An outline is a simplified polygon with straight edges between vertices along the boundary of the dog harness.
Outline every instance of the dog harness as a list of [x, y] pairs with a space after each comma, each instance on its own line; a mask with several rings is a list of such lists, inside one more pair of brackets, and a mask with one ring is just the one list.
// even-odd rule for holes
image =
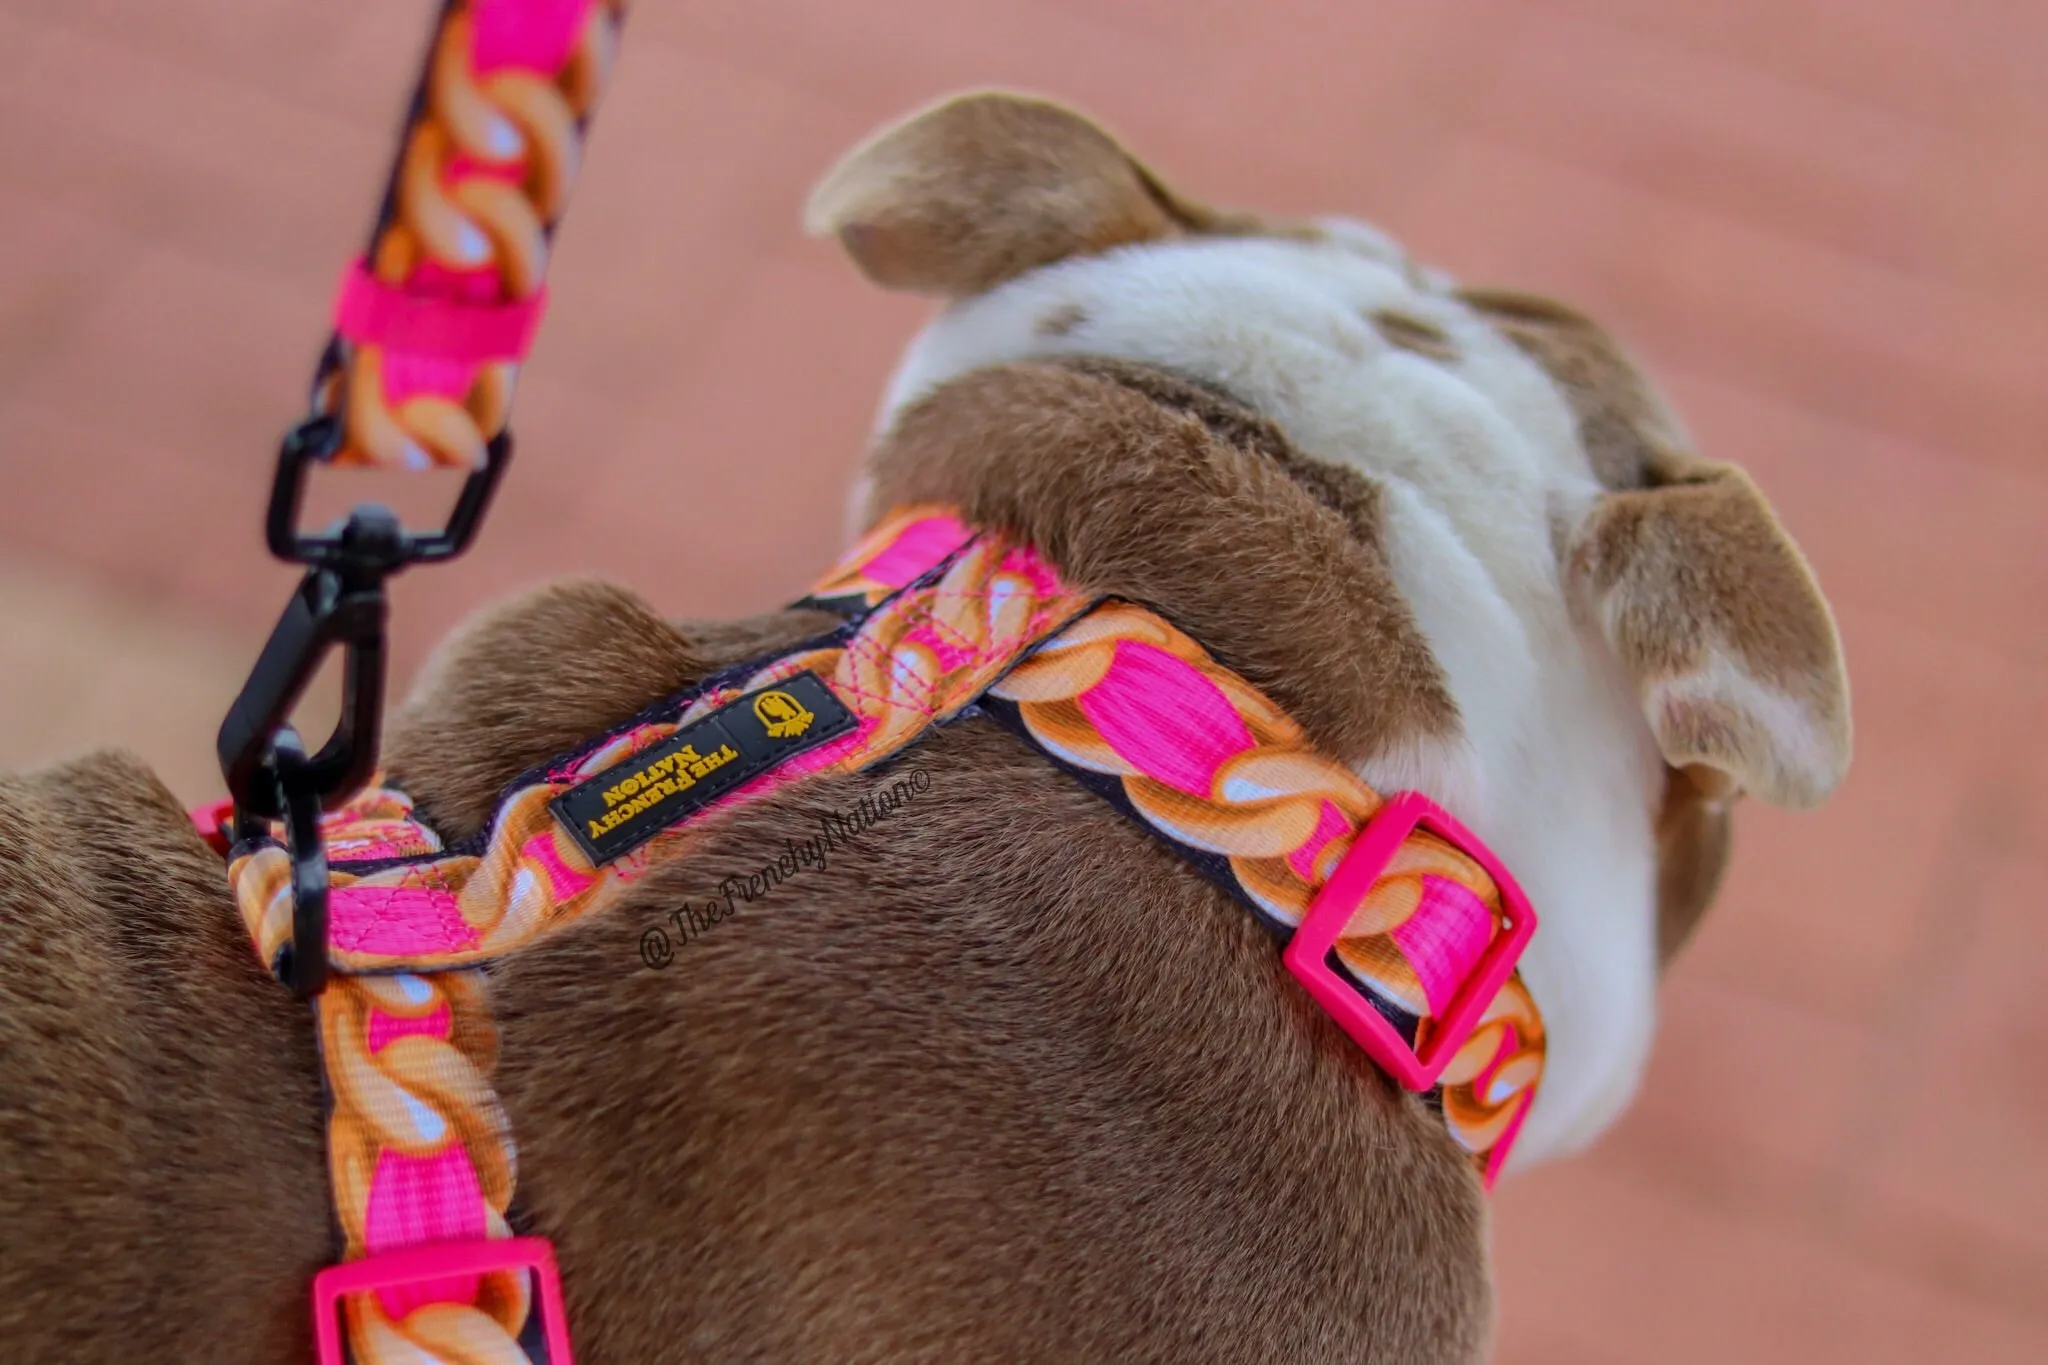
[[[315, 1281], [322, 1365], [339, 1365], [342, 1332], [361, 1365], [439, 1358], [570, 1360], [555, 1263], [544, 1240], [513, 1235], [516, 1148], [490, 1082], [496, 1049], [482, 965], [615, 904], [655, 865], [686, 857], [720, 814], [807, 777], [883, 768], [935, 728], [973, 715], [996, 719], [1220, 885], [1281, 940], [1286, 967], [1377, 1064], [1432, 1105], [1490, 1186], [1535, 1095], [1545, 1056], [1542, 1021], [1513, 964], [1536, 924], [1528, 902], [1486, 848], [1445, 813], [1413, 793], [1384, 800], [1346, 767], [1321, 755], [1282, 709], [1152, 610], [1070, 587], [1033, 548], [997, 531], [976, 531], [945, 508], [911, 508], [885, 520], [797, 605], [833, 611], [844, 623], [797, 648], [724, 670], [516, 779], [477, 834], [445, 846], [398, 790], [374, 785], [320, 822], [330, 867], [328, 981], [315, 1006], [329, 1098], [329, 1163], [344, 1260]], [[293, 944], [293, 865], [282, 843], [265, 837], [236, 845], [229, 868], [240, 912], [266, 965], [320, 946]], [[621, 965], [644, 956], [643, 925], [619, 925]]]
[[[372, 773], [382, 685], [383, 579], [410, 564], [449, 559], [467, 546], [508, 458], [510, 391], [543, 307], [546, 258], [623, 19], [623, 0], [445, 0], [370, 249], [345, 275], [309, 418], [285, 439], [266, 531], [273, 553], [309, 569], [220, 733], [229, 800], [194, 816], [227, 856], [235, 900], [262, 961], [314, 1004], [326, 1092], [329, 1175], [342, 1258], [313, 1283], [319, 1365], [572, 1364], [557, 1264], [547, 1240], [520, 1232], [514, 1138], [492, 1084], [497, 1054], [485, 965], [617, 903], [653, 866], [686, 856], [730, 809], [817, 775], [884, 769], [937, 727], [975, 716], [998, 721], [1222, 887], [1276, 936], [1288, 970], [1383, 1070], [1434, 1108], [1490, 1187], [1533, 1102], [1546, 1054], [1542, 1020], [1513, 966], [1537, 925], [1525, 896], [1479, 841], [1419, 794], [1382, 797], [1315, 747], [1280, 708], [1154, 611], [1068, 584], [1032, 546], [940, 507], [905, 508], [884, 520], [799, 603], [840, 621], [804, 645], [723, 670], [528, 772], [504, 790], [481, 831], [448, 843]], [[416, 536], [381, 508], [360, 507], [330, 535], [304, 536], [295, 522], [310, 462], [471, 471], [446, 528]], [[286, 720], [321, 657], [337, 645], [348, 650], [344, 718], [331, 740], [310, 756]], [[622, 962], [667, 963], [664, 931], [620, 923]], [[916, 781], [908, 777], [878, 798], [885, 814]]]

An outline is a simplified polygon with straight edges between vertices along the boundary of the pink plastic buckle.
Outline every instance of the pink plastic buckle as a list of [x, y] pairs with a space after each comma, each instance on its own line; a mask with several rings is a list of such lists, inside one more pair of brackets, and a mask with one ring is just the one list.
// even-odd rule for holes
[[[1283, 955], [1283, 963], [1354, 1041], [1406, 1089], [1420, 1093], [1431, 1088], [1506, 982], [1537, 926], [1536, 914], [1518, 885], [1484, 844], [1429, 799], [1412, 792], [1392, 796], [1366, 824], [1332, 876], [1312, 902]], [[1329, 964], [1330, 952], [1356, 910], [1405, 840], [1419, 827], [1430, 830], [1476, 862], [1490, 875], [1500, 894], [1504, 922], [1435, 1023], [1421, 1051], [1412, 1048], [1388, 1020]]]
[[546, 1238], [528, 1237], [426, 1245], [386, 1252], [327, 1268], [315, 1276], [313, 1290], [317, 1365], [346, 1365], [341, 1326], [340, 1301], [347, 1296], [445, 1279], [523, 1268], [534, 1272], [536, 1308], [542, 1315], [542, 1327], [549, 1365], [573, 1365], [557, 1267], [550, 1242]]

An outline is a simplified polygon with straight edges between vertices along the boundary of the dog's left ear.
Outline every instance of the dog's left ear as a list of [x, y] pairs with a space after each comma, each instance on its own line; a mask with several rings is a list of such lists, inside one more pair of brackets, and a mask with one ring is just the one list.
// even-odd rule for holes
[[812, 192], [804, 220], [814, 235], [836, 235], [862, 272], [884, 287], [956, 297], [979, 293], [1038, 266], [1135, 242], [1229, 229], [1236, 220], [1182, 198], [1105, 131], [1079, 113], [1043, 99], [1002, 92], [978, 92], [954, 97], [883, 130], [845, 155]]
[[1667, 453], [1651, 460], [1648, 485], [1601, 496], [1568, 538], [1563, 563], [1575, 598], [1594, 613], [1624, 667], [1634, 676], [1653, 732], [1670, 766], [1720, 775], [1719, 785], [1740, 788], [1776, 805], [1805, 808], [1823, 801], [1845, 775], [1852, 751], [1849, 695], [1835, 623], [1808, 566], [1750, 478], [1735, 467]]

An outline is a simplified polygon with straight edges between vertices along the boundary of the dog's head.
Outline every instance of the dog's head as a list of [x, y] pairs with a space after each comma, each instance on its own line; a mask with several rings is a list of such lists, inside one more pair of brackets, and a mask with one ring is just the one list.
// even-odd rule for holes
[[1359, 766], [1381, 788], [1419, 786], [1459, 810], [1515, 867], [1546, 919], [1524, 967], [1552, 1022], [1554, 1097], [1532, 1121], [1523, 1146], [1536, 1155], [1574, 1145], [1604, 1125], [1631, 1093], [1648, 1041], [1655, 970], [1689, 934], [1716, 891], [1728, 857], [1731, 803], [1744, 792], [1781, 806], [1811, 807], [1838, 785], [1850, 758], [1849, 702], [1835, 626], [1807, 566], [1754, 485], [1737, 467], [1703, 460], [1648, 381], [1605, 331], [1567, 307], [1521, 293], [1464, 287], [1414, 261], [1385, 233], [1346, 218], [1289, 223], [1214, 209], [1180, 194], [1087, 118], [1044, 100], [987, 92], [959, 97], [908, 118], [851, 151], [813, 193], [808, 225], [837, 239], [870, 279], [950, 301], [907, 351], [884, 408], [883, 427], [955, 378], [992, 364], [1047, 357], [1101, 357], [1163, 371], [1225, 394], [1276, 426], [1304, 459], [1351, 470], [1375, 484], [1386, 564], [1446, 680], [1459, 717], [1451, 744], [1391, 745]]

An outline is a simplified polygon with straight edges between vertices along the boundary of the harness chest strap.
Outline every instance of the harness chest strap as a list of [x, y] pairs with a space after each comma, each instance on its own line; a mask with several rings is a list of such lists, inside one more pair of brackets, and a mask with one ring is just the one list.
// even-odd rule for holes
[[[512, 1235], [516, 1150], [490, 1080], [497, 1048], [479, 965], [613, 903], [653, 865], [688, 853], [709, 815], [811, 775], [868, 769], [970, 710], [997, 718], [1223, 886], [1282, 938], [1288, 967], [1386, 1071], [1428, 1098], [1490, 1185], [1533, 1099], [1545, 1056], [1541, 1019], [1512, 965], [1536, 923], [1525, 899], [1480, 843], [1419, 796], [1383, 800], [1346, 768], [1318, 754], [1288, 715], [1153, 612], [1071, 590], [1033, 549], [997, 533], [972, 531], [946, 509], [914, 508], [887, 519], [800, 604], [835, 610], [845, 624], [796, 650], [729, 669], [515, 780], [477, 835], [445, 848], [399, 791], [374, 787], [326, 818], [332, 976], [316, 1008], [328, 1089], [330, 1170], [344, 1259], [316, 1285], [316, 1311], [331, 1333], [339, 1321], [363, 1365], [427, 1358], [470, 1359], [457, 1344], [493, 1341], [493, 1359], [568, 1358], [557, 1283], [545, 1243]], [[239, 907], [263, 961], [274, 966], [292, 949], [291, 865], [283, 847], [266, 839], [237, 846], [229, 867]]]

